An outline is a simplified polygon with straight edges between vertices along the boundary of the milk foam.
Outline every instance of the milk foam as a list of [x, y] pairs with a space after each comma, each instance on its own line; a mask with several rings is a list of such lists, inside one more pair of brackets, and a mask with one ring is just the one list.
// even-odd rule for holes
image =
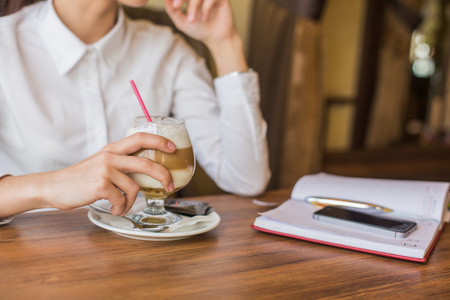
[[163, 121], [156, 119], [151, 123], [140, 124], [135, 127], [131, 127], [128, 131], [126, 136], [129, 136], [135, 133], [139, 132], [143, 132], [155, 134], [165, 137], [175, 143], [178, 148], [186, 148], [191, 147], [191, 142], [185, 126], [171, 126], [170, 123], [166, 123], [166, 120], [171, 120], [168, 118]]

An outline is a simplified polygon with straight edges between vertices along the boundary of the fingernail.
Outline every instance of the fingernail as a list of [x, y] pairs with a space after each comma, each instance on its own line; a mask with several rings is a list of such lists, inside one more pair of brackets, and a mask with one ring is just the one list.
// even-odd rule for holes
[[196, 14], [192, 12], [188, 14], [188, 20], [189, 22], [193, 22], [194, 21], [196, 16], [194, 15]]
[[167, 146], [170, 150], [174, 151], [172, 150], [176, 150], [176, 146], [173, 142], [169, 141], [167, 144]]
[[119, 215], [118, 214], [117, 212], [116, 214], [116, 210], [115, 206], [112, 206], [110, 210], [112, 215], [115, 216]]
[[172, 192], [174, 190], [174, 186], [173, 182], [171, 182], [168, 187], [168, 192]]

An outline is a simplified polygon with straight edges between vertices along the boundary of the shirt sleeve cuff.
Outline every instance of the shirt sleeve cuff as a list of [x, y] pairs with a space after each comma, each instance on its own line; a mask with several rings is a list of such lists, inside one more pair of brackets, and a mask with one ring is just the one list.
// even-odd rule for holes
[[221, 107], [222, 108], [233, 106], [241, 106], [246, 103], [259, 104], [259, 80], [257, 72], [256, 72], [251, 69], [246, 72], [234, 72], [218, 77], [214, 79], [214, 84], [218, 100]]
[[[13, 220], [14, 216], [9, 216], [11, 217], [1, 218], [0, 219], [0, 225], [8, 224], [9, 223]], [[0, 173], [0, 180], [3, 177], [10, 176], [11, 174], [4, 173]]]

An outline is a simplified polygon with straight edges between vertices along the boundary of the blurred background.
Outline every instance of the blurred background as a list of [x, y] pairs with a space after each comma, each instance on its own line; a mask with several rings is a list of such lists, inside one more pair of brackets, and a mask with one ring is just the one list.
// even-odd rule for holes
[[[249, 64], [260, 76], [263, 114], [269, 125], [268, 138], [273, 175], [269, 189], [292, 187], [298, 178], [306, 174], [323, 171], [342, 175], [383, 178], [450, 181], [450, 87], [449, 44], [450, 6], [448, 0], [231, 0], [238, 29], [244, 39]], [[149, 0], [149, 9], [163, 11], [163, 0]]]

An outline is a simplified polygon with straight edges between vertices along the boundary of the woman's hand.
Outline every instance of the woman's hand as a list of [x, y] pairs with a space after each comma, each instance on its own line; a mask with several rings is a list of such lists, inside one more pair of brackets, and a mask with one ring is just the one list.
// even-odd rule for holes
[[[236, 29], [229, 0], [164, 0], [167, 12], [178, 29], [193, 38], [202, 41], [208, 47], [211, 52], [215, 62], [218, 76], [220, 76], [235, 71], [248, 71], [248, 66], [245, 57], [244, 49], [242, 40]], [[187, 8], [186, 12], [183, 11], [182, 6], [187, 3]]]
[[158, 180], [168, 192], [174, 189], [173, 182], [170, 172], [163, 166], [148, 159], [129, 155], [143, 148], [155, 149], [169, 153], [173, 152], [176, 147], [172, 142], [163, 137], [146, 133], [137, 133], [120, 141], [109, 144], [97, 153], [82, 161], [67, 168], [55, 172], [55, 179], [49, 187], [49, 192], [53, 194], [57, 191], [64, 191], [60, 195], [52, 197], [51, 206], [62, 209], [68, 209], [89, 204], [100, 199], [106, 199], [113, 204], [111, 211], [114, 215], [123, 215], [131, 208], [139, 191], [139, 185], [125, 174], [133, 172], [146, 174]]
[[[228, 0], [164, 0], [165, 2], [166, 10], [177, 28], [186, 34], [198, 40], [202, 41], [206, 44], [218, 41], [232, 38], [236, 33], [232, 11]], [[185, 1], [187, 4], [186, 12], [183, 11], [182, 7]]]
[[101, 199], [106, 199], [112, 204], [111, 213], [115, 215], [123, 215], [127, 213], [133, 204], [139, 191], [139, 185], [126, 174], [130, 172], [143, 173], [158, 180], [167, 191], [173, 191], [174, 187], [171, 174], [165, 167], [148, 159], [129, 155], [143, 148], [154, 149], [169, 153], [175, 152], [176, 147], [174, 143], [163, 137], [146, 133], [137, 133], [120, 141], [109, 144], [95, 154], [78, 163], [63, 169], [49, 172], [19, 176], [11, 176], [0, 179], [0, 191], [2, 195], [0, 216], [11, 216], [32, 209], [49, 207], [61, 209], [70, 209], [87, 205]]

